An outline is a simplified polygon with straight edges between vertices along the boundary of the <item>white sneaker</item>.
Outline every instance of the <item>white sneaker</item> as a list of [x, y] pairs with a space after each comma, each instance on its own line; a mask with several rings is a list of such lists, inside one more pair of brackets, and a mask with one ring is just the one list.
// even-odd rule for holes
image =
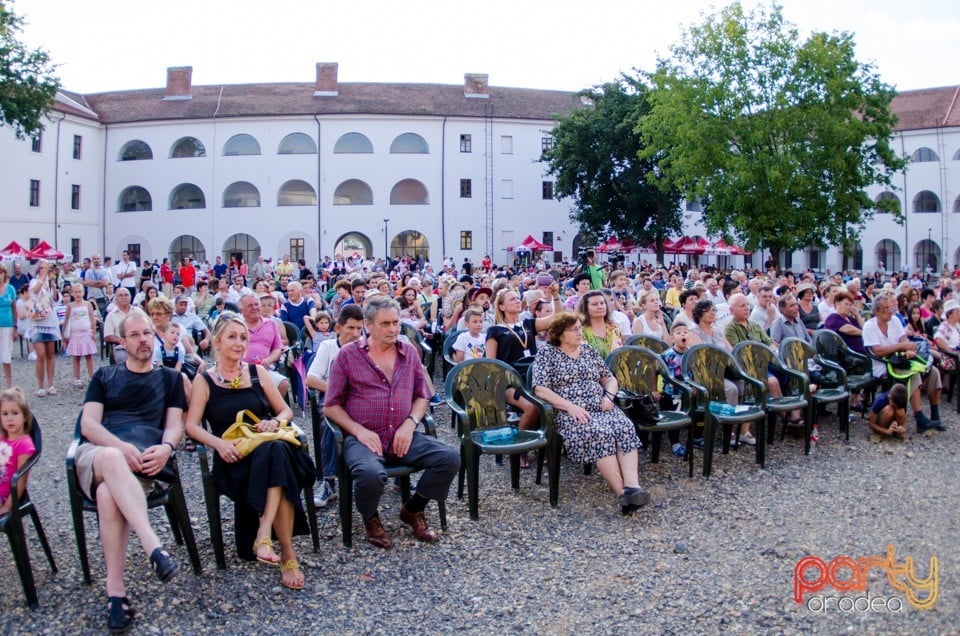
[[336, 490], [331, 486], [329, 481], [323, 480], [318, 490], [314, 496], [314, 505], [317, 507], [322, 508], [326, 507], [329, 502], [335, 500], [337, 496]]
[[740, 442], [744, 444], [752, 446], [756, 445], [757, 441], [755, 437], [750, 432], [746, 432], [741, 434], [740, 438]]
[[27, 357], [27, 360], [31, 361], [35, 361], [37, 359], [37, 355], [35, 351], [30, 351]]

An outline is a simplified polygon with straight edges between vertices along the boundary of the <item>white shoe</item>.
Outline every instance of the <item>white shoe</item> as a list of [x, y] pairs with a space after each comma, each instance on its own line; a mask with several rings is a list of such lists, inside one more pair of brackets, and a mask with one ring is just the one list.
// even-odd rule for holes
[[740, 442], [744, 444], [752, 446], [756, 445], [757, 441], [755, 437], [750, 432], [746, 432], [741, 434], [740, 438]]
[[32, 361], [36, 361], [37, 357], [37, 355], [35, 351], [30, 351], [27, 357], [27, 360]]

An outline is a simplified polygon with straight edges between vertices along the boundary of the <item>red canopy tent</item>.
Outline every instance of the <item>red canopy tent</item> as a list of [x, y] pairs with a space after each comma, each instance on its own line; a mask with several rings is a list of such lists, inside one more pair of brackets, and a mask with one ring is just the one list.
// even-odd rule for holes
[[664, 242], [665, 253], [673, 254], [694, 255], [701, 255], [705, 253], [707, 249], [712, 247], [709, 241], [701, 236], [691, 237], [685, 236], [671, 243]]
[[749, 253], [740, 247], [735, 245], [729, 245], [720, 237], [712, 246], [715, 254], [722, 255], [744, 255]]
[[27, 258], [32, 260], [36, 259], [59, 260], [64, 258], [64, 254], [51, 246], [45, 241], [41, 241], [38, 245], [27, 253]]
[[0, 256], [13, 259], [20, 258], [26, 259], [29, 258], [29, 251], [25, 248], [15, 241], [11, 241], [7, 246], [0, 250]]
[[549, 251], [553, 250], [552, 246], [537, 241], [532, 235], [528, 235], [519, 245], [506, 248], [509, 251], [530, 251], [534, 252]]

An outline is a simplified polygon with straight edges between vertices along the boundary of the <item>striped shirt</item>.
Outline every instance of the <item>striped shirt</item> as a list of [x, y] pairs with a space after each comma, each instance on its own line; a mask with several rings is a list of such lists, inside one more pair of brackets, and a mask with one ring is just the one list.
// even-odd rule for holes
[[414, 400], [418, 398], [430, 398], [433, 390], [427, 386], [421, 363], [416, 351], [409, 343], [397, 342], [397, 354], [392, 381], [388, 381], [383, 371], [376, 366], [369, 354], [369, 346], [365, 337], [343, 347], [331, 364], [328, 386], [324, 401], [325, 406], [337, 405], [342, 407], [353, 420], [377, 434], [384, 449], [391, 449], [395, 432], [409, 415]]

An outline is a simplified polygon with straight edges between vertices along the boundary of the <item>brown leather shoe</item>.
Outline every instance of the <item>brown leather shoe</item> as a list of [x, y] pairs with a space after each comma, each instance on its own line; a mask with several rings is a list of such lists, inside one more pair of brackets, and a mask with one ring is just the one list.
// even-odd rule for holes
[[384, 549], [389, 549], [393, 545], [390, 536], [385, 529], [378, 514], [370, 519], [364, 520], [364, 524], [367, 535], [367, 541], [377, 547]]
[[399, 515], [402, 522], [410, 526], [414, 535], [418, 540], [429, 543], [433, 543], [439, 540], [439, 536], [428, 526], [423, 512], [412, 513], [406, 507], [402, 507]]

